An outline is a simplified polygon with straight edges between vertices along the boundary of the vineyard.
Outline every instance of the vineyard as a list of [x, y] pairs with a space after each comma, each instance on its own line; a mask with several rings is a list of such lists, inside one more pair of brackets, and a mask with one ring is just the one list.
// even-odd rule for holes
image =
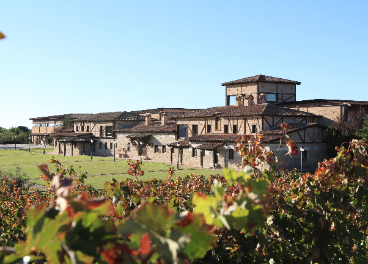
[[[128, 161], [130, 178], [120, 182], [114, 179], [105, 183], [103, 192], [84, 183], [86, 175], [66, 167], [58, 160], [52, 159], [53, 168], [40, 164], [43, 180], [47, 181], [48, 190], [44, 192], [30, 188], [24, 180], [1, 175], [0, 198], [0, 263], [196, 263], [367, 263], [368, 191], [367, 153], [368, 145], [363, 141], [353, 140], [347, 148], [337, 148], [337, 157], [321, 162], [314, 174], [303, 174], [296, 170], [290, 171], [275, 167], [275, 154], [266, 150], [262, 145], [262, 137], [243, 136], [242, 140], [234, 144], [243, 157], [243, 170], [239, 172], [225, 169], [222, 176], [216, 175], [208, 177], [193, 174], [182, 177], [176, 176], [174, 168], [169, 168], [166, 180], [139, 180], [144, 173], [138, 161]], [[289, 149], [289, 155], [298, 154], [295, 143], [285, 138], [285, 144]], [[269, 170], [261, 171], [257, 169], [264, 164], [269, 165]]]

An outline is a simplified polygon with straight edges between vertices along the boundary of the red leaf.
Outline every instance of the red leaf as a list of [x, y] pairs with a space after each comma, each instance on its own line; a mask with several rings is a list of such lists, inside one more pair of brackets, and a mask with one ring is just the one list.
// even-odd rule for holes
[[144, 237], [140, 240], [141, 244], [140, 251], [142, 255], [145, 255], [149, 253], [151, 249], [150, 244], [149, 237], [148, 233], [146, 233], [142, 236]]
[[182, 219], [181, 220], [178, 224], [180, 226], [184, 228], [185, 227], [189, 225], [193, 222], [192, 215], [191, 211], [190, 213], [189, 211], [188, 214]]

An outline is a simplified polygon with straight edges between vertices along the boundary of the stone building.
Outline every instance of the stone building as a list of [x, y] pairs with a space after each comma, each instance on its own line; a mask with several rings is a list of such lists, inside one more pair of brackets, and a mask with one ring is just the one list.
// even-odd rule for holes
[[55, 136], [54, 150], [55, 154], [72, 155], [89, 155], [108, 156], [113, 155], [113, 151], [116, 146], [114, 141], [115, 135], [114, 130], [117, 129], [130, 126], [135, 125], [143, 121], [145, 119], [141, 115], [129, 112], [107, 112], [95, 114], [86, 115], [78, 119], [74, 120], [74, 130], [70, 132], [64, 132]]
[[327, 126], [332, 125], [338, 120], [347, 120], [362, 110], [366, 113], [368, 113], [368, 101], [360, 101], [338, 100], [315, 99], [313, 100], [306, 100], [291, 102], [285, 102], [278, 104], [278, 105], [315, 114], [320, 116], [319, 123]]
[[[213, 168], [231, 167], [239, 168], [241, 163], [241, 155], [234, 150], [234, 143], [244, 135], [262, 135], [265, 147], [277, 154], [279, 163], [285, 161], [288, 169], [300, 167], [302, 162], [304, 170], [312, 170], [316, 168], [318, 162], [327, 158], [325, 139], [327, 126], [333, 123], [337, 118], [348, 118], [360, 109], [368, 107], [368, 102], [364, 102], [336, 100], [316, 100], [296, 101], [296, 89], [300, 82], [263, 75], [258, 75], [223, 83], [225, 90], [225, 106], [221, 106], [204, 109], [161, 108], [127, 112], [113, 112], [90, 115], [74, 120], [74, 130], [55, 138], [55, 154], [74, 155], [89, 154], [104, 156], [115, 155], [116, 158], [125, 158], [147, 160], [194, 167]], [[280, 142], [284, 133], [280, 127], [281, 122], [289, 124], [287, 131], [289, 137], [304, 149], [303, 154], [291, 158], [286, 155], [287, 147], [280, 148]]]
[[31, 142], [36, 145], [41, 144], [49, 144], [53, 139], [55, 131], [55, 128], [61, 127], [63, 124], [63, 120], [68, 116], [70, 116], [72, 122], [76, 119], [84, 116], [87, 114], [64, 114], [62, 115], [57, 115], [41, 117], [31, 118], [28, 120], [32, 120], [32, 125]]
[[[195, 166], [208, 168], [231, 167], [235, 168], [241, 166], [241, 157], [239, 153], [235, 152], [233, 146], [236, 140], [241, 139], [242, 134], [251, 135], [259, 134], [264, 136], [264, 142], [269, 149], [276, 150], [279, 148], [279, 141], [282, 136], [280, 125], [282, 123], [288, 123], [291, 127], [287, 132], [291, 138], [299, 144], [303, 144], [306, 150], [319, 149], [320, 151], [311, 153], [306, 151], [303, 158], [307, 161], [309, 157], [310, 162], [305, 162], [306, 169], [313, 165], [312, 160], [320, 160], [326, 157], [324, 138], [325, 134], [325, 127], [315, 123], [319, 117], [314, 114], [287, 108], [268, 103], [264, 103], [247, 106], [242, 105], [234, 106], [214, 107], [186, 114], [176, 118], [177, 132], [176, 139], [184, 141], [189, 141], [188, 148], [181, 147], [184, 163], [190, 166]], [[286, 160], [287, 164], [286, 168], [292, 168], [298, 165], [299, 161], [292, 161], [286, 156], [287, 148], [285, 147], [278, 151], [279, 162]]]

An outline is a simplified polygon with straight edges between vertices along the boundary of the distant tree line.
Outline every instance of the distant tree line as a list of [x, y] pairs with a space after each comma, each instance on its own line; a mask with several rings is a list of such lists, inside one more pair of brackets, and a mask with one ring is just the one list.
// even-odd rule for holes
[[18, 126], [18, 127], [7, 129], [0, 127], [0, 143], [3, 144], [20, 143], [26, 143], [30, 142], [28, 137], [30, 136], [31, 130], [24, 126]]

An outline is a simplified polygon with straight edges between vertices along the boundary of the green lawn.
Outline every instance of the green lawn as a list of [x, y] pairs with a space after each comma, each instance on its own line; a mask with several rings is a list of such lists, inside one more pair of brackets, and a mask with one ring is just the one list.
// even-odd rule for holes
[[[40, 180], [41, 173], [37, 166], [39, 163], [48, 163], [51, 171], [55, 171], [54, 164], [49, 163], [52, 156], [56, 159], [63, 163], [63, 165], [68, 167], [72, 166], [81, 172], [86, 171], [88, 176], [86, 183], [98, 188], [102, 188], [105, 181], [110, 181], [112, 177], [120, 181], [125, 178], [132, 177], [127, 174], [128, 167], [126, 160], [117, 160], [114, 163], [112, 157], [100, 157], [94, 156], [92, 162], [90, 156], [68, 156], [47, 154], [43, 154], [43, 149], [31, 149], [31, 154], [27, 151], [17, 150], [6, 150], [0, 149], [0, 171], [8, 171], [14, 173], [17, 166], [24, 170], [28, 177], [33, 182], [40, 184], [46, 184]], [[140, 168], [146, 173], [140, 179], [144, 180], [157, 179], [167, 179], [169, 175], [166, 171], [173, 165], [144, 161]], [[220, 174], [223, 172], [216, 170], [195, 169], [182, 167], [177, 171], [175, 166], [175, 176], [185, 176], [189, 174], [194, 173], [208, 177], [212, 174]], [[46, 149], [46, 152], [52, 152], [52, 149]]]

